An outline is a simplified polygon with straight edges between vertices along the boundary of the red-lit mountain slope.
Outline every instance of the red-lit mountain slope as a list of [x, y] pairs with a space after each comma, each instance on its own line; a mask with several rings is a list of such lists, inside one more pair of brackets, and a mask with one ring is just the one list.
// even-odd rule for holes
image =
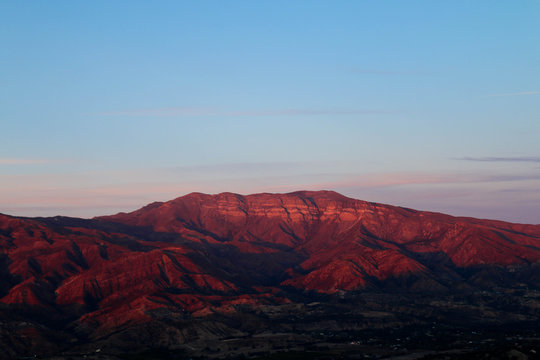
[[286, 194], [260, 194], [245, 196], [228, 193], [213, 196], [195, 193], [164, 203], [155, 203], [129, 214], [120, 214], [100, 219], [131, 225], [150, 227], [157, 232], [174, 233], [192, 241], [233, 246], [244, 253], [276, 253], [287, 251], [302, 255], [303, 259], [297, 266], [286, 269], [288, 276], [281, 284], [326, 292], [359, 289], [374, 281], [410, 274], [428, 275], [434, 279], [441, 270], [447, 276], [451, 269], [482, 265], [509, 265], [536, 262], [540, 261], [540, 226], [513, 224], [497, 221], [458, 218], [436, 213], [423, 212], [386, 205], [370, 203], [345, 197], [330, 191], [305, 192]]
[[[75, 336], [74, 342], [90, 342], [131, 327], [184, 314], [203, 316], [211, 313], [236, 311], [239, 306], [279, 305], [297, 301], [299, 294], [311, 291], [330, 294], [354, 291], [411, 291], [431, 293], [523, 283], [533, 287], [539, 287], [540, 226], [456, 217], [355, 200], [330, 191], [306, 192], [284, 194], [260, 194], [245, 196], [228, 193], [209, 195], [195, 193], [164, 203], [153, 203], [136, 211], [88, 220], [62, 217], [29, 219], [0, 215], [0, 318], [9, 320], [5, 324], [24, 320], [25, 326], [0, 330], [0, 345], [8, 343], [13, 354], [32, 345], [29, 339], [40, 338], [39, 346], [45, 346], [49, 329], [55, 328], [55, 334]], [[28, 337], [28, 330], [39, 334]]]

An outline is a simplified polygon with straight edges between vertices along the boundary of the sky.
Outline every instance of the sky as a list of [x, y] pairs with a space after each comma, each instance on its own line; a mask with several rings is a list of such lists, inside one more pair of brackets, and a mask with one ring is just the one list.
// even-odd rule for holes
[[153, 201], [166, 201], [192, 192], [217, 193], [226, 191], [244, 194], [304, 190], [332, 190], [359, 199], [457, 215], [540, 224], [540, 1], [313, 1], [0, 1], [0, 213], [23, 216], [68, 216], [89, 217], [133, 210]]

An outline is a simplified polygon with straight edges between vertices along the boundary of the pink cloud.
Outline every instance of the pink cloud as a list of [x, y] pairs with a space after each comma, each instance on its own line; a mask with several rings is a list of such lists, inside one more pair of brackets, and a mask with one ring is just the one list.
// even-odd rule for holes
[[50, 163], [50, 160], [40, 159], [30, 159], [10, 158], [0, 158], [0, 165], [30, 165], [43, 164]]

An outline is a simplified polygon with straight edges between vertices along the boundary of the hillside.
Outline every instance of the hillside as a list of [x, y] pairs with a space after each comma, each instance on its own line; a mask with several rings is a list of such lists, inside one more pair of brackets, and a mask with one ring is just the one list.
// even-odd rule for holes
[[[303, 191], [286, 194], [258, 194], [245, 196], [229, 193], [210, 195], [194, 193], [163, 203], [153, 203], [133, 212], [95, 218], [90, 220], [64, 217], [44, 218], [21, 218], [0, 214], [0, 313], [2, 320], [0, 331], [0, 355], [7, 358], [33, 354], [52, 355], [64, 352], [87, 354], [100, 348], [97, 357], [154, 349], [169, 351], [191, 351], [196, 356], [254, 355], [315, 343], [310, 328], [345, 336], [388, 326], [398, 329], [417, 323], [423, 326], [435, 319], [459, 327], [538, 322], [540, 315], [540, 226], [457, 217], [356, 200], [328, 191]], [[212, 351], [224, 339], [253, 339], [256, 334], [263, 343], [261, 351], [243, 351], [243, 346]], [[275, 333], [290, 333], [290, 344], [279, 337], [271, 341], [263, 335], [271, 329]], [[469, 317], [470, 323], [457, 318]]]

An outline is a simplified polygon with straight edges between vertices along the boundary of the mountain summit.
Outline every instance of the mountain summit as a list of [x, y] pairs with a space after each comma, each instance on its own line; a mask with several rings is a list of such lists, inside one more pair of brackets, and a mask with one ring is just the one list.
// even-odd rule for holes
[[540, 227], [466, 218], [460, 218], [356, 200], [331, 191], [302, 191], [286, 194], [260, 194], [244, 196], [225, 192], [214, 196], [195, 193], [164, 203], [154, 203], [132, 213], [103, 217], [97, 219], [133, 226], [153, 228], [153, 232], [175, 234], [199, 243], [231, 246], [244, 254], [257, 253], [279, 254], [284, 252], [297, 254], [303, 260], [284, 270], [290, 276], [280, 285], [290, 285], [303, 289], [331, 292], [342, 290], [357, 290], [370, 284], [375, 280], [383, 280], [408, 274], [436, 279], [441, 266], [446, 266], [443, 271], [446, 277], [455, 268], [479, 265], [510, 265], [540, 261], [540, 250], [537, 246], [540, 235]]
[[[32, 219], [0, 215], [0, 314], [4, 320], [0, 335], [0, 354], [13, 357], [39, 347], [51, 353], [72, 348], [83, 349], [98, 343], [117, 352], [135, 344], [171, 349], [172, 343], [189, 344], [219, 338], [221, 332], [245, 336], [257, 332], [257, 326], [240, 322], [233, 325], [209, 319], [217, 314], [243, 314], [264, 309], [325, 301], [367, 293], [442, 296], [450, 294], [470, 294], [495, 288], [507, 289], [519, 286], [530, 289], [540, 287], [540, 226], [451, 216], [356, 200], [331, 191], [301, 191], [285, 194], [257, 194], [245, 196], [229, 193], [213, 195], [194, 193], [166, 202], [153, 203], [133, 212], [95, 218], [90, 220], [62, 217]], [[149, 327], [168, 332], [157, 338], [132, 334], [132, 330]], [[201, 321], [204, 327], [193, 327]]]

